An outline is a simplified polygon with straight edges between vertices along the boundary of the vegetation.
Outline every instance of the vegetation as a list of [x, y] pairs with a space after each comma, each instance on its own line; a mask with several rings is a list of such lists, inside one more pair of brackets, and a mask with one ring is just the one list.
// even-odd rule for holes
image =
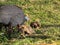
[[[0, 5], [13, 4], [13, 5], [16, 5], [20, 7], [23, 9], [25, 15], [27, 15], [31, 19], [28, 22], [26, 22], [27, 25], [29, 25], [32, 21], [35, 21], [36, 19], [39, 19], [39, 21], [41, 25], [41, 28], [40, 29], [34, 29], [36, 31], [37, 34], [40, 34], [40, 37], [25, 37], [24, 39], [19, 39], [22, 36], [19, 37], [20, 33], [17, 33], [16, 29], [14, 28], [14, 33], [13, 34], [11, 34], [11, 37], [13, 37], [11, 40], [8, 40], [8, 37], [7, 34], [4, 34], [7, 33], [4, 31], [5, 29], [3, 28], [2, 31], [0, 31], [0, 43], [1, 43], [0, 45], [45, 45], [45, 42], [47, 45], [52, 44], [52, 45], [60, 45], [60, 0], [4, 0], [4, 1], [0, 1]], [[15, 37], [16, 39], [14, 39]], [[48, 36], [50, 36], [48, 37]], [[42, 37], [40, 38], [40, 37]], [[42, 36], [41, 35], [42, 35]]]

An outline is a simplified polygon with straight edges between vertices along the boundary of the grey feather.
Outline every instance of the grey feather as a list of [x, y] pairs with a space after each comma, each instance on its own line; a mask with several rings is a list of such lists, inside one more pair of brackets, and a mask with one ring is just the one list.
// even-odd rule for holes
[[21, 24], [25, 22], [25, 16], [22, 10], [23, 9], [21, 9], [18, 7], [14, 5], [3, 5], [5, 6], [0, 6], [0, 23], [8, 24], [10, 21], [13, 27], [14, 26], [18, 24]]

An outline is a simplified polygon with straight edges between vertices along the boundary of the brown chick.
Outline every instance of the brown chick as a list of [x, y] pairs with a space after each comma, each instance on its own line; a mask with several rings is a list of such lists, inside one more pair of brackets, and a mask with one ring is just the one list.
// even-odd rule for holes
[[33, 28], [40, 28], [41, 27], [39, 23], [36, 21], [35, 22], [31, 22], [30, 26]]
[[35, 32], [30, 26], [24, 25], [20, 25], [22, 26], [18, 26], [18, 31], [21, 32], [21, 35], [30, 35], [35, 33]]

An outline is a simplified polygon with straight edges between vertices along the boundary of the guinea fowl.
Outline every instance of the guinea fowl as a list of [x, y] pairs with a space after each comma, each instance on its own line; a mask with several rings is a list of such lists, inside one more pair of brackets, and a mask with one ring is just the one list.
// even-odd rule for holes
[[[20, 25], [24, 24], [24, 22], [28, 19], [24, 18], [26, 17], [23, 12], [22, 9], [15, 5], [2, 5], [4, 6], [0, 6], [0, 30], [2, 27], [2, 25], [5, 26], [6, 29], [8, 33], [10, 33], [11, 32], [13, 27], [15, 26], [19, 27], [16, 25]], [[11, 34], [9, 34], [9, 35], [10, 35]]]

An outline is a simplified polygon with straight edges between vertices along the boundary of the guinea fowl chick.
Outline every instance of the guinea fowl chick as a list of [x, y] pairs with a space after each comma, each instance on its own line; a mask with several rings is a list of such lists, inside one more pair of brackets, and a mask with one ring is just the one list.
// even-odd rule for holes
[[40, 28], [41, 26], [36, 20], [35, 22], [31, 22], [30, 26], [33, 28]]
[[21, 32], [21, 35], [30, 35], [35, 33], [35, 32], [30, 26], [24, 25], [18, 25], [18, 31]]

